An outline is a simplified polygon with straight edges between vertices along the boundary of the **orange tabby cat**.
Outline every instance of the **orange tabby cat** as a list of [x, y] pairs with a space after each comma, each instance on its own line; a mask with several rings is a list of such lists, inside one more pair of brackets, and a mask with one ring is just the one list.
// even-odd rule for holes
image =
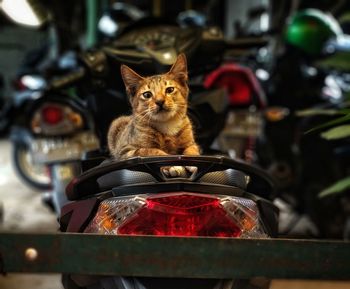
[[[174, 154], [195, 155], [199, 155], [199, 147], [195, 142], [191, 123], [187, 115], [187, 100], [189, 90], [187, 84], [187, 67], [185, 54], [180, 54], [168, 73], [147, 77], [142, 77], [125, 65], [121, 65], [121, 73], [133, 110], [132, 115], [119, 117], [113, 121], [109, 129], [108, 136], [108, 144], [111, 155], [118, 159], [123, 159], [136, 156], [152, 156]], [[181, 174], [178, 170], [174, 174]]]

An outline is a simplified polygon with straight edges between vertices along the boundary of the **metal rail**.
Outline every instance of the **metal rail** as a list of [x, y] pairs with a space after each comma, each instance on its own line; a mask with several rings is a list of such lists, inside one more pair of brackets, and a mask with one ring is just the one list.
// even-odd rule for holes
[[110, 236], [79, 234], [23, 234], [1, 233], [0, 238], [0, 269], [4, 272], [46, 273], [57, 272], [83, 274], [100, 274], [132, 276], [181, 277], [206, 278], [243, 278], [258, 277], [304, 279], [327, 279], [350, 280], [350, 242], [305, 240], [267, 239], [191, 238]]

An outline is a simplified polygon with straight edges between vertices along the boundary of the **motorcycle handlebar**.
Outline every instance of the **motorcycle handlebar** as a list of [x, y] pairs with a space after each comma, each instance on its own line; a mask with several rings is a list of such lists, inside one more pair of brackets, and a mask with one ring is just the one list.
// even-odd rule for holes
[[[88, 74], [92, 76], [101, 76], [101, 74], [105, 73], [106, 61], [106, 51], [102, 49], [102, 50], [89, 51], [81, 55], [82, 66], [70, 73], [64, 76], [55, 79], [50, 82], [47, 88], [49, 90], [61, 89], [70, 85], [77, 82], [82, 79]], [[255, 37], [250, 38], [245, 38], [230, 40], [225, 40], [225, 44], [227, 49], [242, 49], [257, 48], [262, 47], [268, 44], [268, 38], [264, 37]], [[112, 52], [117, 55], [117, 51], [122, 52], [116, 49]], [[145, 57], [145, 53], [143, 51], [141, 56]]]

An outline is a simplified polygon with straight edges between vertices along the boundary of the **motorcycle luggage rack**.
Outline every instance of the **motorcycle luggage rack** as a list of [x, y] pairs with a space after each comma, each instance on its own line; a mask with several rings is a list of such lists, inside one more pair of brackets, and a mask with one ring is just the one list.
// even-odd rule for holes
[[303, 240], [281, 239], [248, 239], [214, 238], [146, 237], [136, 236], [113, 236], [86, 234], [50, 234], [0, 233], [0, 269], [2, 273], [63, 273], [125, 276], [201, 278], [247, 278], [258, 277], [292, 279], [345, 280], [350, 280], [350, 243], [341, 241]]
[[[251, 178], [246, 190], [249, 192], [254, 192], [259, 194], [259, 196], [269, 199], [273, 198], [274, 192], [274, 182], [269, 175], [259, 168], [226, 157], [202, 156], [190, 156], [177, 155], [173, 156], [141, 157], [132, 158], [122, 161], [113, 161], [94, 168], [85, 172], [77, 178], [72, 180], [66, 190], [67, 199], [74, 200], [97, 194], [101, 191], [98, 183], [98, 179], [103, 176], [114, 171], [127, 169], [147, 173], [151, 175], [156, 181], [161, 182], [172, 180], [172, 178], [167, 178], [161, 171], [161, 167], [170, 166], [196, 166], [198, 171], [187, 178], [176, 178], [193, 182], [197, 182], [202, 177], [210, 172], [221, 171], [229, 169], [240, 171]], [[108, 188], [112, 189], [113, 187]]]
[[169, 192], [182, 192], [180, 191], [193, 192], [215, 195], [228, 195], [238, 197], [243, 197], [246, 193], [245, 191], [237, 187], [216, 184], [206, 183], [201, 183], [199, 184], [183, 181], [184, 182], [174, 181], [173, 182], [161, 183], [153, 184], [155, 183], [144, 183], [129, 185], [120, 186], [116, 187], [111, 190], [112, 196], [116, 197], [123, 196], [129, 196], [138, 192], [144, 194], [151, 193], [153, 194]]

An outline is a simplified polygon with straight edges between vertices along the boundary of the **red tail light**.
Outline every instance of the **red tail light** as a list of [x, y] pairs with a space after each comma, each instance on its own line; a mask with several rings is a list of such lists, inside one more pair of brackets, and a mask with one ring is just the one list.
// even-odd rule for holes
[[68, 104], [61, 103], [55, 102], [45, 102], [40, 106], [36, 108], [32, 115], [31, 126], [33, 132], [37, 134], [41, 134], [49, 136], [54, 136], [65, 135], [70, 134], [79, 130], [85, 125], [84, 119], [82, 115], [79, 111], [75, 110]]
[[238, 237], [241, 233], [240, 228], [227, 216], [218, 199], [214, 198], [191, 195], [179, 195], [157, 198], [153, 198], [146, 200], [145, 206], [138, 211], [137, 215], [124, 223], [118, 230], [119, 234], [136, 235], [152, 235], [175, 236], [205, 236], [228, 237]]
[[226, 196], [215, 196], [184, 192], [182, 193], [170, 193], [154, 196], [140, 195], [132, 197], [128, 197], [112, 198], [102, 202], [94, 218], [85, 230], [88, 233], [117, 234], [115, 235], [146, 235], [169, 236], [199, 236], [222, 237], [248, 237], [252, 236], [257, 237], [265, 236], [259, 222], [259, 215], [255, 203], [251, 200]]
[[253, 103], [252, 96], [252, 92], [251, 88], [247, 82], [247, 80], [242, 77], [238, 75], [234, 76], [224, 76], [220, 78], [217, 82], [217, 86], [221, 87], [225, 87], [227, 89], [229, 96], [229, 100], [231, 105], [250, 105]]
[[43, 120], [48, 124], [54, 125], [57, 124], [62, 121], [63, 117], [63, 113], [64, 115], [62, 108], [57, 106], [51, 105], [43, 108], [41, 112]]

